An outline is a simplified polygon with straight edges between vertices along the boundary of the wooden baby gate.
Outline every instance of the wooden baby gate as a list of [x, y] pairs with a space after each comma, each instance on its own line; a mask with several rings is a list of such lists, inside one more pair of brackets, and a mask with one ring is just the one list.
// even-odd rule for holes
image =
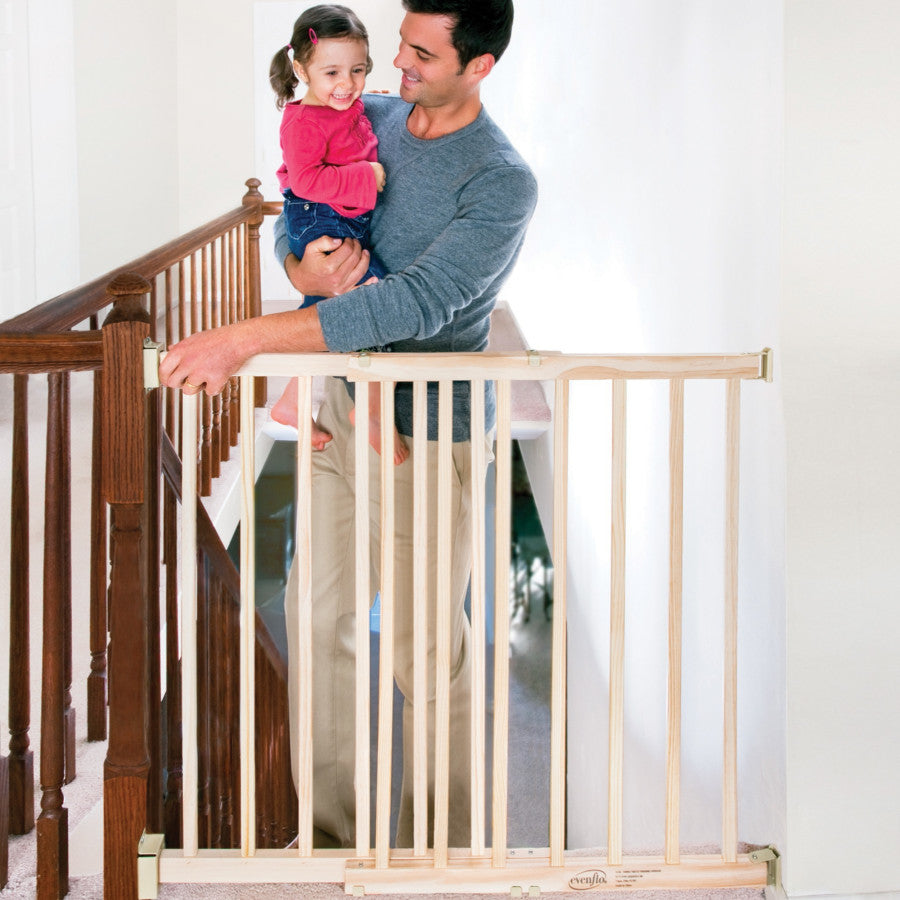
[[[183, 848], [167, 849], [150, 834], [141, 843], [142, 896], [154, 896], [157, 882], [339, 882], [348, 893], [434, 892], [538, 894], [603, 889], [764, 886], [771, 881], [774, 851], [739, 844], [737, 782], [737, 650], [740, 403], [742, 380], [770, 378], [770, 352], [714, 356], [600, 356], [529, 353], [496, 354], [259, 355], [240, 370], [242, 448], [240, 740], [240, 797], [233, 800], [241, 836], [238, 849], [204, 849], [198, 835], [197, 733], [196, 586], [196, 521], [183, 514], [181, 586], [183, 757]], [[381, 584], [369, 585], [369, 507], [367, 402], [356, 404], [357, 537], [354, 564], [356, 576], [356, 844], [352, 849], [322, 850], [313, 848], [311, 666], [309, 555], [312, 452], [309, 437], [313, 376], [344, 376], [357, 384], [358, 398], [380, 383], [383, 422], [393, 421], [393, 383], [414, 383], [414, 457], [424, 457], [427, 381], [439, 383], [438, 497], [425, 499], [423, 470], [415, 470], [417, 517], [432, 503], [440, 522], [449, 520], [452, 381], [472, 383], [472, 435], [484, 434], [484, 382], [496, 382], [497, 406], [494, 593], [495, 647], [505, 647], [509, 640], [511, 388], [519, 379], [550, 383], [553, 395], [553, 521], [551, 554], [555, 570], [552, 629], [549, 846], [524, 849], [507, 847], [509, 670], [506, 653], [496, 653], [494, 661], [490, 817], [486, 817], [486, 620], [485, 484], [474, 478], [471, 598], [473, 653], [470, 847], [448, 847], [449, 771], [449, 529], [439, 526], [437, 547], [426, 546], [426, 528], [417, 528], [416, 561], [438, 554], [436, 704], [435, 747], [426, 747], [424, 699], [414, 701], [414, 847], [390, 846], [393, 678], [392, 591], [392, 461], [381, 457]], [[300, 775], [296, 847], [280, 850], [257, 848], [254, 719], [254, 445], [242, 437], [254, 434], [253, 378], [299, 374], [296, 553], [300, 564], [300, 633], [290, 636], [298, 648], [301, 709], [296, 768]], [[623, 845], [626, 416], [628, 383], [636, 379], [657, 379], [669, 384], [669, 524], [668, 671], [665, 844], [657, 856], [628, 856]], [[567, 588], [567, 520], [570, 382], [591, 380], [611, 383], [611, 502], [609, 678], [609, 746], [607, 847], [588, 851], [566, 846]], [[681, 850], [679, 839], [681, 750], [683, 489], [686, 383], [698, 379], [720, 381], [725, 391], [724, 642], [721, 845], [718, 852], [698, 854]], [[381, 610], [374, 841], [371, 834], [369, 609], [376, 590], [380, 591]], [[183, 397], [183, 460], [197, 458], [198, 397]], [[416, 622], [414, 657], [418, 698], [425, 695], [425, 625]], [[427, 834], [427, 754], [434, 754], [434, 833]], [[184, 466], [182, 497], [196, 494], [196, 469]], [[484, 442], [472, 440], [473, 472], [484, 469]], [[416, 583], [424, 590], [423, 574], [415, 572]], [[391, 436], [384, 431], [381, 445], [390, 446]]]

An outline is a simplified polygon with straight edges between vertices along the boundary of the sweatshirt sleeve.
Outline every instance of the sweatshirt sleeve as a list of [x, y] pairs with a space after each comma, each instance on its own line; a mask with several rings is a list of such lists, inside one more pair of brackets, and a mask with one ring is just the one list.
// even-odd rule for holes
[[288, 171], [290, 188], [297, 197], [347, 208], [373, 209], [375, 205], [377, 196], [374, 171], [370, 163], [364, 160], [340, 165], [324, 163], [328, 148], [327, 136], [321, 127], [304, 117], [296, 117], [284, 123], [281, 132], [281, 139], [283, 159]]
[[474, 178], [462, 191], [456, 216], [415, 261], [400, 272], [389, 274], [377, 284], [359, 287], [348, 293], [319, 304], [317, 308], [326, 343], [331, 351], [348, 352], [407, 339], [423, 340], [437, 333], [450, 322], [456, 312], [483, 295], [498, 278], [511, 267], [520, 248], [537, 200], [537, 186], [531, 171], [525, 166], [504, 164], [488, 169]]

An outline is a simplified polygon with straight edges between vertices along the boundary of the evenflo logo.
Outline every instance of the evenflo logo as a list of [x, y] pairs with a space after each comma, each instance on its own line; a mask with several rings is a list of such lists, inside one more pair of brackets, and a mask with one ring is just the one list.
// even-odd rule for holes
[[569, 881], [569, 887], [575, 890], [589, 890], [607, 883], [607, 877], [604, 871], [597, 869], [586, 870], [573, 876]]

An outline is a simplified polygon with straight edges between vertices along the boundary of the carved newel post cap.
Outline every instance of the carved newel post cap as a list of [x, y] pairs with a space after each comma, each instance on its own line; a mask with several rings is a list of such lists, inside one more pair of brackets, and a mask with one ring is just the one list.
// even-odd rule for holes
[[151, 291], [151, 283], [138, 273], [126, 272], [117, 275], [107, 286], [107, 293], [113, 302], [113, 308], [105, 320], [105, 325], [126, 321], [133, 321], [150, 322], [150, 315], [144, 305], [144, 297]]

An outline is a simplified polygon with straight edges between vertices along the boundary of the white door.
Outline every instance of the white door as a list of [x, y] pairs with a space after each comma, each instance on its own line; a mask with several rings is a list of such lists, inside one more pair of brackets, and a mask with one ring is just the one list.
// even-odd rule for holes
[[0, 322], [35, 305], [34, 225], [31, 138], [27, 11], [26, 0], [0, 0]]

